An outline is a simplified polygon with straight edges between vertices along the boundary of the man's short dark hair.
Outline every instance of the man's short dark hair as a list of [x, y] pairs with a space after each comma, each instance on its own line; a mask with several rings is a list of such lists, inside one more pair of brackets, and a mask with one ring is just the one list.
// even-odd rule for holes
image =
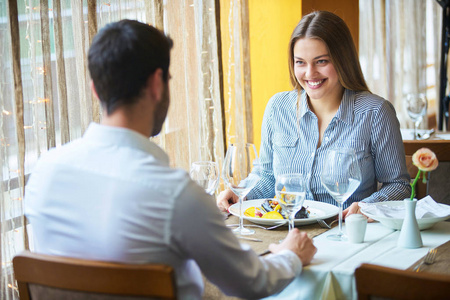
[[98, 96], [109, 115], [118, 107], [135, 103], [146, 84], [148, 77], [161, 67], [163, 73], [163, 79], [166, 83], [169, 77], [170, 53], [173, 44], [172, 40], [157, 29], [149, 25], [133, 20], [123, 20], [106, 25], [94, 38], [88, 54], [88, 67]]

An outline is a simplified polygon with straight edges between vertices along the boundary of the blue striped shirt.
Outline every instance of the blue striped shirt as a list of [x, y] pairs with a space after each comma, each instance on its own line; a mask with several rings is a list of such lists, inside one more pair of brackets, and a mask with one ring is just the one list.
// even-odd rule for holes
[[[357, 92], [349, 90], [345, 90], [339, 109], [325, 131], [321, 145], [317, 148], [319, 138], [318, 119], [308, 106], [306, 94], [303, 90], [300, 96], [300, 104], [297, 109], [298, 93], [294, 91], [278, 93], [271, 98], [266, 108], [263, 121], [260, 154], [260, 171], [261, 179], [252, 191], [247, 195], [247, 199], [268, 198], [274, 196], [275, 179], [278, 174], [289, 173], [301, 173], [306, 175], [308, 189], [306, 198], [328, 203], [338, 205], [321, 184], [320, 177], [327, 150], [338, 147], [354, 148], [361, 168], [362, 178], [361, 184], [352, 196], [344, 203], [345, 208], [355, 201], [373, 202], [404, 199], [410, 197], [411, 189], [409, 184], [410, 178], [406, 166], [404, 149], [398, 121], [394, 107], [391, 103], [376, 95], [366, 92]], [[377, 190], [378, 182], [382, 184], [381, 188]]]

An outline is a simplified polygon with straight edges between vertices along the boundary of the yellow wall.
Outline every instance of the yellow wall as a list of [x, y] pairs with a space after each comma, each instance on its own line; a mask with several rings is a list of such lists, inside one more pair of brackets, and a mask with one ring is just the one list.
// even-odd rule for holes
[[300, 20], [302, 15], [301, 6], [302, 0], [285, 0], [281, 1], [267, 0], [248, 0], [249, 4], [249, 20], [251, 71], [253, 122], [254, 143], [259, 152], [261, 137], [261, 126], [265, 107], [269, 100], [275, 93], [292, 89], [289, 79], [288, 60], [288, 45], [291, 33], [294, 28]]

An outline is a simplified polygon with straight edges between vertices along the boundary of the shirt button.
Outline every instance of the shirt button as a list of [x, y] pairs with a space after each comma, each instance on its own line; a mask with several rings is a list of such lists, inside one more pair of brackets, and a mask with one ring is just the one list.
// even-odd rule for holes
[[329, 139], [329, 137], [327, 135], [325, 138], [325, 141], [328, 141]]
[[316, 153], [312, 152], [311, 155], [311, 157], [314, 157], [314, 154]]

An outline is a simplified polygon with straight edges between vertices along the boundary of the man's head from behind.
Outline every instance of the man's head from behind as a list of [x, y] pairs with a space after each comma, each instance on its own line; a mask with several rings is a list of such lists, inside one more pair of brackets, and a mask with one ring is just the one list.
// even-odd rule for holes
[[88, 54], [89, 70], [98, 96], [108, 115], [113, 113], [118, 107], [132, 105], [138, 101], [143, 89], [147, 83], [147, 79], [158, 69], [162, 69], [163, 80], [167, 84], [169, 77], [170, 51], [173, 45], [172, 40], [152, 26], [132, 20], [123, 20], [106, 25], [94, 38]]

